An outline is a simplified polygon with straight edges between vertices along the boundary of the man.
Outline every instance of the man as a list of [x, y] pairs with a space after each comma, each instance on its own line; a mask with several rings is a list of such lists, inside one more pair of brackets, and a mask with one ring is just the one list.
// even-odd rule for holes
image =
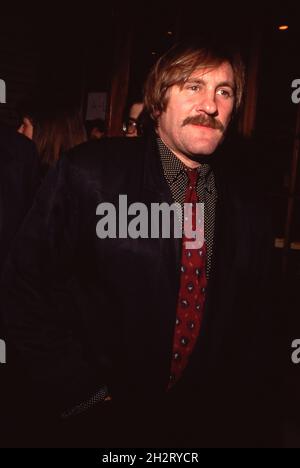
[[[269, 334], [271, 327], [265, 295], [271, 241], [266, 203], [254, 178], [254, 171], [240, 171], [238, 160], [245, 157], [245, 148], [222, 143], [231, 120], [241, 102], [244, 79], [243, 66], [237, 54], [210, 46], [181, 46], [173, 48], [162, 57], [149, 75], [145, 90], [145, 105], [154, 120], [154, 132], [145, 139], [107, 139], [82, 145], [69, 153], [47, 179], [15, 243], [4, 277], [4, 315], [12, 346], [17, 348], [30, 375], [36, 398], [30, 409], [31, 415], [37, 408], [42, 420], [50, 413], [61, 417], [73, 443], [95, 446], [134, 447], [138, 446], [187, 447], [260, 445], [273, 407], [268, 385], [272, 385]], [[171, 227], [170, 235], [163, 236], [165, 217], [158, 235], [129, 235], [124, 233], [134, 219], [138, 202], [148, 214], [156, 204], [177, 202], [174, 219], [182, 206], [193, 209], [182, 221], [185, 229], [180, 239]], [[205, 205], [205, 240], [196, 248], [187, 248], [186, 221], [191, 223], [197, 238], [197, 207], [199, 202]], [[107, 238], [101, 238], [101, 216], [107, 214]], [[119, 203], [122, 194], [131, 207], [127, 216]], [[231, 162], [233, 151], [238, 155], [235, 166]], [[114, 214], [120, 225], [114, 227]]]

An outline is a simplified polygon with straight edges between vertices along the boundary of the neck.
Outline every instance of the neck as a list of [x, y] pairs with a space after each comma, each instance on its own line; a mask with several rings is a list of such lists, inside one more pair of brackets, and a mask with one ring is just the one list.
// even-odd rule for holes
[[202, 165], [198, 162], [190, 159], [188, 157], [181, 154], [179, 154], [175, 152], [170, 148], [170, 149], [177, 158], [186, 166], [190, 169], [195, 169], [201, 166]]
[[201, 166], [201, 165], [199, 162], [191, 160], [188, 156], [183, 155], [183, 154], [173, 150], [164, 140], [160, 135], [159, 135], [164, 144], [168, 147], [177, 158], [186, 166], [190, 169], [195, 169]]

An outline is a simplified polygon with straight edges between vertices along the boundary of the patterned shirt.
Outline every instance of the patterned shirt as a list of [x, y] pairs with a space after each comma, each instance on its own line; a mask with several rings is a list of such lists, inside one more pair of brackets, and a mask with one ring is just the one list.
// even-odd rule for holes
[[[204, 230], [205, 240], [207, 247], [207, 278], [209, 278], [212, 260], [214, 239], [215, 217], [217, 198], [217, 192], [214, 174], [209, 164], [203, 164], [198, 168], [199, 174], [197, 186], [197, 191], [199, 202], [204, 203]], [[188, 180], [186, 172], [186, 167], [163, 142], [160, 138], [157, 138], [157, 142], [164, 174], [173, 197], [174, 201], [178, 203], [183, 207]]]

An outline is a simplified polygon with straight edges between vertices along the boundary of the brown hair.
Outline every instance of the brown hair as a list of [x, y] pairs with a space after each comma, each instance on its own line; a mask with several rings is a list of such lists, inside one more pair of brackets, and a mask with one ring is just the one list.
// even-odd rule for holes
[[165, 110], [168, 102], [168, 89], [174, 85], [183, 86], [193, 72], [198, 69], [218, 66], [225, 62], [229, 62], [233, 70], [235, 81], [235, 110], [237, 111], [241, 105], [245, 79], [244, 65], [238, 52], [211, 44], [208, 45], [188, 44], [181, 43], [174, 46], [161, 57], [153, 67], [149, 74], [144, 87], [144, 99], [145, 107], [152, 119], [156, 120], [160, 113]]
[[48, 166], [53, 166], [58, 160], [62, 153], [86, 141], [86, 132], [80, 112], [75, 109], [70, 108], [66, 109], [62, 109], [50, 112], [46, 112], [46, 114], [37, 121], [34, 127], [33, 139], [36, 144], [38, 152], [40, 156], [42, 164]]

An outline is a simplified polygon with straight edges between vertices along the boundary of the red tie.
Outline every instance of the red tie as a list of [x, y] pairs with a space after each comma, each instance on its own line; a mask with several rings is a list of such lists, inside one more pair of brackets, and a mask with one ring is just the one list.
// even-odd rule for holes
[[[201, 248], [187, 248], [186, 243], [191, 241], [183, 232], [181, 267], [180, 287], [177, 306], [177, 311], [173, 342], [173, 346], [170, 378], [168, 390], [178, 381], [187, 365], [191, 354], [197, 341], [203, 316], [207, 284], [206, 273], [206, 247], [205, 242]], [[197, 184], [198, 172], [195, 168], [194, 170], [187, 170], [187, 175], [189, 180], [185, 198], [185, 203], [192, 204], [192, 220], [193, 231], [196, 226], [196, 204], [198, 200], [197, 193]], [[185, 222], [189, 221], [185, 218]]]

